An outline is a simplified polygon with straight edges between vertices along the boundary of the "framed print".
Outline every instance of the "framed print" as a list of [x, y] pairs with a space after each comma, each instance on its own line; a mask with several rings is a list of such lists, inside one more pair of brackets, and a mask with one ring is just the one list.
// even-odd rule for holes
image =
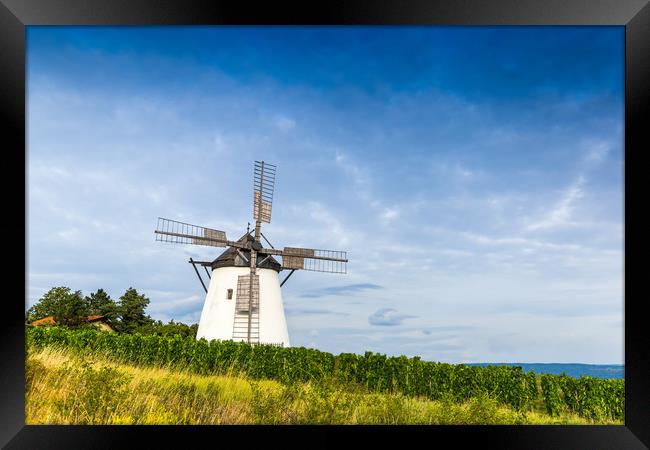
[[185, 2], [59, 2], [0, 0], [2, 111], [9, 143], [5, 147], [6, 236], [17, 248], [6, 252], [7, 268], [25, 274], [22, 294], [15, 293], [17, 274], [8, 275], [4, 337], [2, 445], [11, 448], [133, 447], [138, 438], [167, 447], [195, 441], [335, 443], [356, 438], [370, 444], [444, 440], [501, 448], [648, 448], [648, 340], [634, 271], [642, 209], [639, 156], [647, 147], [650, 11], [647, 1], [593, 2], [356, 2], [295, 5]]

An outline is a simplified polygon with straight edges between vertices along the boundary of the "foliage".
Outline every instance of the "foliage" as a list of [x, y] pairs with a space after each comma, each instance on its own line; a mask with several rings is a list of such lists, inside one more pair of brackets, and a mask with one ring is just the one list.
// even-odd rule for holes
[[113, 328], [117, 327], [118, 309], [118, 304], [102, 289], [98, 289], [97, 291], [84, 298], [88, 306], [88, 315], [99, 315], [104, 316], [104, 320]]
[[554, 417], [560, 415], [563, 405], [561, 388], [558, 377], [556, 376], [545, 374], [541, 374], [541, 383], [542, 391], [547, 411], [548, 414]]
[[128, 333], [137, 333], [145, 335], [196, 337], [198, 324], [188, 325], [171, 320], [168, 324], [153, 320], [144, 312], [151, 300], [131, 288], [127, 289], [123, 296], [116, 303], [102, 288], [83, 298], [81, 291], [72, 292], [69, 287], [56, 287], [51, 289], [33, 306], [26, 313], [26, 320], [30, 322], [53, 315], [57, 324], [71, 328], [93, 328], [92, 324], [88, 323], [86, 319], [89, 315], [102, 315], [107, 324], [117, 331]]
[[576, 378], [569, 377], [563, 374], [558, 378], [562, 391], [564, 399], [564, 403], [569, 410], [574, 411], [580, 415], [594, 420], [598, 420], [612, 416], [622, 417], [624, 413], [624, 384], [620, 382], [622, 380], [604, 380], [587, 376]]
[[[309, 382], [314, 383], [333, 377], [349, 385], [355, 385], [372, 392], [395, 394], [461, 403], [473, 398], [487, 397], [521, 412], [529, 407], [537, 393], [537, 379], [523, 373], [521, 367], [499, 366], [478, 367], [422, 361], [418, 358], [394, 357], [367, 352], [363, 355], [344, 353], [337, 356], [309, 348], [285, 348], [266, 345], [253, 346], [240, 342], [195, 340], [191, 337], [106, 333], [89, 330], [70, 330], [54, 327], [50, 328], [31, 328], [27, 330], [28, 345], [40, 348], [47, 346], [63, 347], [78, 353], [100, 353], [118, 361], [146, 366], [164, 366], [180, 368], [202, 375], [241, 373], [253, 380], [267, 379], [279, 381], [286, 385]], [[591, 379], [576, 384], [567, 378], [543, 374], [541, 378], [542, 394], [549, 414], [556, 416], [564, 409], [586, 417], [622, 419], [624, 411], [623, 380], [609, 380]]]
[[120, 297], [117, 311], [120, 319], [118, 324], [117, 331], [129, 333], [135, 332], [138, 328], [152, 323], [154, 321], [147, 315], [145, 315], [145, 310], [150, 301], [147, 297], [142, 294], [138, 294], [136, 289], [131, 287]]
[[537, 376], [532, 372], [526, 373], [526, 381], [527, 397], [529, 404], [533, 402], [537, 399], [539, 394], [539, 390], [537, 382]]
[[170, 337], [175, 335], [179, 335], [183, 337], [188, 337], [195, 338], [198, 330], [198, 324], [188, 325], [178, 322], [174, 322], [172, 319], [168, 324], [163, 324], [163, 322], [158, 320], [138, 327], [135, 331], [140, 334], [147, 335], [154, 335], [166, 337]]
[[52, 288], [33, 306], [27, 311], [27, 318], [29, 322], [51, 316], [53, 316], [57, 324], [70, 327], [76, 327], [85, 322], [88, 312], [88, 307], [82, 296], [81, 291], [72, 292], [70, 288], [61, 286]]
[[433, 401], [421, 398], [410, 398], [400, 393], [372, 393], [358, 385], [347, 383], [336, 377], [330, 377], [305, 383], [282, 384], [271, 380], [253, 380], [241, 377], [213, 375], [205, 376], [193, 374], [185, 370], [145, 367], [119, 363], [98, 352], [84, 354], [63, 348], [47, 347], [38, 351], [33, 348], [28, 349], [26, 364], [26, 424], [43, 424], [339, 424], [620, 424], [620, 421], [602, 420], [596, 422], [567, 413], [555, 418], [535, 412], [517, 412], [484, 394], [460, 403], [448, 398]]
[[122, 388], [131, 378], [114, 368], [105, 366], [98, 369], [93, 368], [88, 362], [82, 361], [72, 365], [65, 365], [57, 370], [57, 377], [68, 377], [77, 387], [75, 395], [68, 396], [55, 402], [55, 407], [61, 415], [74, 415], [73, 422], [79, 424], [100, 424], [108, 422], [115, 412], [121, 400], [125, 398], [126, 394]]

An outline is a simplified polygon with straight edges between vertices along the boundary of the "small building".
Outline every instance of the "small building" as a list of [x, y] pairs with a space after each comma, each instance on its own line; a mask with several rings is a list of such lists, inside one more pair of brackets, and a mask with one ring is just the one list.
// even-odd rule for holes
[[100, 330], [109, 332], [113, 332], [115, 331], [106, 321], [105, 317], [102, 315], [91, 315], [87, 317], [87, 322], [91, 323]]
[[[111, 332], [115, 331], [106, 321], [105, 316], [101, 315], [91, 315], [86, 318], [86, 321], [102, 331]], [[33, 321], [30, 325], [35, 326], [52, 326], [56, 325], [56, 319], [52, 316], [47, 316], [47, 317]]]
[[53, 316], [47, 316], [47, 317], [33, 321], [31, 324], [33, 326], [51, 326], [56, 325], [56, 322]]

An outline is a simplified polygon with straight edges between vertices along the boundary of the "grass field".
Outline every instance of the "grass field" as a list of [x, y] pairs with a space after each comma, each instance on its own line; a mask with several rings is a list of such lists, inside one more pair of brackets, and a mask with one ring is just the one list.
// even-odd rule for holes
[[545, 414], [541, 404], [530, 411], [518, 412], [486, 397], [474, 398], [462, 404], [451, 401], [433, 401], [399, 395], [371, 393], [361, 387], [331, 379], [316, 383], [298, 383], [287, 385], [268, 380], [253, 381], [239, 376], [203, 376], [176, 370], [140, 367], [116, 363], [98, 355], [79, 357], [65, 350], [47, 347], [39, 351], [29, 351], [26, 363], [26, 424], [595, 424], [623, 424], [615, 421], [594, 421], [569, 414], [553, 417]]

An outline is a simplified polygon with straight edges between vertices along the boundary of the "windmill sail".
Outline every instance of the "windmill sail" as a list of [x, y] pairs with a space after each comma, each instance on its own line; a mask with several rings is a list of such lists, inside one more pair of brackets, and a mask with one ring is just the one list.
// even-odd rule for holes
[[263, 162], [255, 161], [254, 170], [254, 204], [253, 211], [254, 219], [261, 222], [270, 223], [276, 170], [276, 166]]
[[158, 224], [155, 232], [157, 241], [187, 244], [220, 247], [225, 247], [228, 243], [225, 232], [209, 228], [194, 225], [163, 218], [158, 218]]
[[322, 250], [314, 249], [285, 247], [282, 253], [282, 267], [285, 269], [297, 269], [310, 271], [336, 273], [347, 273], [347, 253], [343, 251]]
[[259, 220], [261, 222], [270, 223], [271, 220], [272, 204], [264, 201], [260, 199], [260, 192], [254, 192], [254, 216], [255, 220]]

